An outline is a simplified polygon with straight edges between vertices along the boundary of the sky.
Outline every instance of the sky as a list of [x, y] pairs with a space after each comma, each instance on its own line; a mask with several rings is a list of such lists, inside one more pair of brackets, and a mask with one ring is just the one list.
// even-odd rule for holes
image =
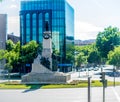
[[[75, 14], [75, 39], [86, 40], [91, 39], [95, 39], [98, 33], [103, 31], [104, 29], [105, 28], [109, 26], [116, 27], [120, 28], [120, 12], [119, 14], [120, 6], [120, 0], [67, 0], [70, 5], [74, 8]], [[0, 13], [7, 13], [8, 15], [8, 23], [7, 30], [8, 34], [12, 33], [12, 31], [15, 35], [19, 36], [19, 16], [20, 4], [20, 0], [4, 0], [4, 1], [0, 3]]]

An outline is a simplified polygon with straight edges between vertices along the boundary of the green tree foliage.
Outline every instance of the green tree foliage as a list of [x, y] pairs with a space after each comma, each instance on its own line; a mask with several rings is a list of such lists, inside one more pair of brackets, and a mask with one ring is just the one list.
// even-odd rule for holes
[[13, 50], [18, 53], [20, 53], [20, 42], [17, 42], [15, 45]]
[[0, 52], [0, 60], [3, 60], [4, 58], [4, 54], [7, 52], [5, 50], [1, 49]]
[[56, 51], [54, 47], [52, 55], [52, 64], [53, 62], [52, 67], [53, 71], [56, 71], [58, 66], [58, 64], [60, 61], [60, 53], [57, 49]]
[[22, 50], [21, 57], [22, 63], [26, 64], [27, 63], [33, 63], [35, 57], [36, 58], [38, 54], [38, 44], [34, 41], [30, 41], [30, 42], [23, 46], [22, 45]]
[[92, 49], [93, 51], [93, 49], [95, 45], [96, 44], [90, 44], [92, 45], [79, 46], [75, 46], [75, 52], [79, 53], [83, 52], [81, 53], [84, 53], [85, 56], [88, 56], [91, 51]]
[[6, 63], [5, 67], [10, 73], [12, 69], [16, 67], [18, 67], [18, 63], [20, 55], [20, 43], [19, 41], [16, 45], [10, 40], [8, 40], [6, 44], [6, 48], [3, 58], [6, 59]]
[[88, 60], [84, 61], [89, 64], [93, 64], [96, 65], [101, 64], [102, 59], [100, 55], [100, 53], [97, 49], [95, 43], [94, 43], [90, 45], [80, 46], [75, 46], [76, 56], [75, 54], [76, 58], [77, 58], [79, 54], [79, 53], [83, 53], [83, 56]]
[[9, 51], [7, 51], [4, 56], [4, 57], [6, 60], [6, 64], [5, 67], [6, 65], [5, 69], [6, 67], [9, 72], [13, 69], [11, 68], [14, 68], [16, 66], [19, 58], [19, 53], [16, 53], [16, 52], [12, 50], [12, 51], [7, 52]]
[[99, 65], [101, 62], [101, 58], [100, 53], [96, 50], [92, 50], [94, 51], [91, 51], [87, 59], [88, 63], [93, 63], [95, 65]]
[[96, 40], [96, 47], [97, 47], [99, 52], [100, 52], [102, 57], [107, 58], [107, 54], [110, 53], [108, 52], [114, 49], [114, 46], [116, 46], [120, 44], [120, 34], [119, 29], [115, 27], [113, 29], [110, 25], [107, 29], [106, 27], [103, 32], [99, 32], [99, 33]]
[[115, 49], [114, 50], [109, 52], [108, 57], [108, 63], [117, 67], [118, 69], [120, 66], [120, 45], [119, 47], [115, 47]]
[[81, 67], [82, 64], [86, 64], [87, 62], [87, 57], [83, 55], [85, 54], [83, 53], [82, 52], [78, 54], [76, 59], [77, 67]]
[[[38, 52], [41, 53], [42, 51], [41, 52], [42, 48], [42, 45], [40, 44], [38, 45], [35, 41], [31, 41], [25, 45], [20, 47], [20, 42], [19, 42], [16, 44], [15, 44], [10, 40], [9, 39], [6, 43], [6, 50], [0, 50], [0, 60], [5, 59], [6, 61], [6, 63], [5, 68], [9, 71], [13, 70], [12, 69], [17, 67], [18, 68], [22, 67], [20, 66], [22, 62], [22, 66], [23, 65], [27, 63], [32, 63], [35, 57], [37, 56]], [[21, 50], [21, 54], [20, 52]]]
[[67, 46], [66, 50], [67, 48], [66, 53], [66, 63], [72, 63], [73, 65], [74, 61], [74, 53], [75, 49], [73, 45], [69, 44], [71, 45], [67, 45]]
[[12, 40], [7, 40], [6, 45], [6, 50], [9, 51], [13, 50], [15, 46], [15, 45]]
[[42, 48], [43, 50], [42, 43], [39, 43], [38, 46], [37, 50], [38, 54], [40, 54], [41, 56], [42, 52]]
[[81, 65], [87, 63], [87, 58], [89, 55], [89, 54], [93, 48], [93, 45], [88, 45], [84, 46], [75, 46], [75, 64], [77, 67], [81, 67]]

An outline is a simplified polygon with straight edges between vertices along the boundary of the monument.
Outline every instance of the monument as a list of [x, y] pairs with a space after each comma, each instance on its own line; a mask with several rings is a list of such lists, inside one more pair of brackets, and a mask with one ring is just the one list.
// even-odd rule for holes
[[[29, 73], [23, 76], [22, 77], [22, 83], [29, 84], [57, 84], [66, 83], [70, 81], [71, 79], [71, 78], [70, 74], [66, 74], [61, 72], [53, 72], [51, 71], [52, 67], [52, 56], [51, 58], [52, 52], [52, 44], [51, 37], [51, 33], [46, 27], [46, 31], [44, 31], [43, 36], [43, 46], [42, 55], [38, 55], [36, 59], [34, 59], [34, 63], [32, 65], [32, 71]], [[43, 58], [47, 59], [50, 63], [49, 68], [48, 68], [40, 63], [40, 59]]]

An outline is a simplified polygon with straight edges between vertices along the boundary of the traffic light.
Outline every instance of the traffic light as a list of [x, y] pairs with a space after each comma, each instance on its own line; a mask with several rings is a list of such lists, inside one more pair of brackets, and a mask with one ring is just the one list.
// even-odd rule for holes
[[99, 81], [102, 82], [103, 86], [103, 87], [107, 87], [107, 80], [105, 78], [105, 72], [100, 73], [101, 76], [100, 77], [101, 80]]
[[100, 73], [101, 76], [100, 77], [101, 80], [99, 81], [103, 83], [105, 80], [105, 72]]

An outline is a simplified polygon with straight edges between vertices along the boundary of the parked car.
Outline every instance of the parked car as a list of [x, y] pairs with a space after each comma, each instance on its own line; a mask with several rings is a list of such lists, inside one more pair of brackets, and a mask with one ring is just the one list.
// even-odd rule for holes
[[80, 70], [81, 72], [86, 71], [86, 68], [81, 68]]
[[89, 71], [91, 71], [95, 69], [93, 67], [89, 67], [88, 70]]
[[1, 71], [2, 74], [8, 74], [8, 71], [6, 70]]
[[96, 67], [95, 66], [94, 71], [98, 71], [99, 69], [100, 68]]

